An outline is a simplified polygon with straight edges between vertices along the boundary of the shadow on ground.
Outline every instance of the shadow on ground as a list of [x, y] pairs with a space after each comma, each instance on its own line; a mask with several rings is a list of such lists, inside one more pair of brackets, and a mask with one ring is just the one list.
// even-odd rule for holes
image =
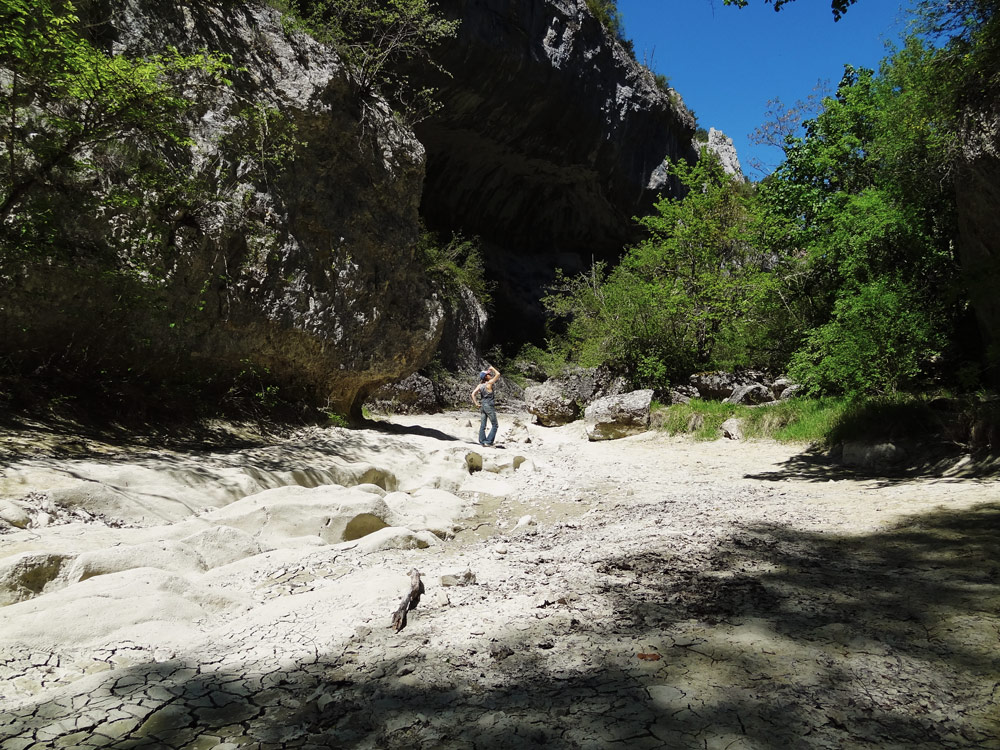
[[765, 481], [782, 481], [790, 479], [819, 482], [848, 479], [876, 480], [878, 484], [885, 486], [932, 478], [945, 478], [954, 481], [1000, 477], [1000, 453], [969, 453], [951, 445], [945, 446], [910, 449], [898, 463], [878, 466], [854, 466], [846, 465], [826, 451], [807, 450], [788, 459], [777, 470], [747, 475], [747, 478]]
[[[0, 714], [0, 738], [5, 748], [64, 746], [84, 737], [97, 737], [102, 748], [207, 748], [225, 740], [246, 748], [605, 748], [919, 748], [997, 748], [1000, 731], [1000, 503], [954, 512], [943, 511], [914, 516], [887, 531], [855, 536], [830, 535], [778, 526], [740, 527], [699, 554], [676, 554], [665, 540], [636, 555], [608, 553], [601, 564], [597, 591], [582, 592], [576, 607], [539, 613], [542, 618], [487, 634], [460, 650], [434, 648], [428, 634], [445, 611], [423, 610], [403, 634], [373, 633], [296, 661], [223, 664], [171, 662], [138, 665], [14, 713]], [[613, 622], [587, 620], [587, 598], [605, 596], [617, 612]]]

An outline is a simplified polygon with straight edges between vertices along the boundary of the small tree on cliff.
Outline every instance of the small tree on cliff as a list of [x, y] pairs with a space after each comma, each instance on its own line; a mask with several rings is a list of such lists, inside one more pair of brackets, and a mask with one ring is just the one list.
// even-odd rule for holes
[[[96, 164], [122, 161], [112, 154], [142, 154], [147, 163], [135, 189], [141, 193], [155, 189], [156, 175], [165, 176], [156, 157], [189, 144], [184, 116], [193, 101], [180, 93], [180, 81], [191, 81], [191, 75], [216, 82], [228, 65], [218, 56], [204, 54], [185, 56], [173, 50], [149, 57], [136, 59], [105, 53], [85, 39], [73, 4], [67, 0], [0, 0], [0, 136], [3, 142], [2, 180], [0, 184], [0, 257], [37, 246], [49, 250], [59, 242], [46, 193], [94, 174]], [[138, 193], [128, 196], [120, 187], [112, 200], [132, 204], [140, 200]], [[81, 190], [78, 209], [83, 209], [94, 190]]]
[[428, 0], [287, 0], [287, 7], [304, 22], [308, 31], [319, 40], [333, 45], [347, 64], [349, 77], [363, 104], [376, 93], [392, 98], [410, 122], [418, 121], [436, 108], [431, 89], [414, 87], [404, 71], [406, 67], [417, 63], [434, 65], [429, 51], [442, 41], [455, 35], [460, 22], [447, 20], [436, 13], [434, 3]]

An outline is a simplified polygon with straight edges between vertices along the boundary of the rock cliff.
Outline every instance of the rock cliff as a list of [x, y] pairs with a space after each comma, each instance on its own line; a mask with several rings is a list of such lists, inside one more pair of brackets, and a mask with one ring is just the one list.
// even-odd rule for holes
[[492, 325], [494, 340], [515, 341], [541, 332], [542, 318], [538, 300], [542, 288], [553, 279], [554, 267], [575, 271], [588, 267], [592, 258], [614, 258], [637, 234], [632, 218], [647, 211], [659, 195], [675, 190], [665, 170], [665, 159], [696, 158], [692, 143], [696, 123], [675, 91], [659, 89], [651, 72], [637, 64], [589, 12], [584, 0], [441, 0], [438, 5], [448, 17], [462, 19], [458, 35], [434, 54], [451, 76], [425, 80], [438, 88], [442, 109], [414, 127], [428, 154], [421, 210], [430, 226], [481, 236], [487, 247], [488, 270], [499, 283], [495, 295], [498, 314]]
[[[136, 56], [175, 47], [184, 54], [213, 49], [231, 56], [233, 85], [219, 88], [195, 114], [182, 181], [209, 185], [212, 199], [154, 219], [167, 227], [152, 270], [147, 258], [116, 256], [116, 232], [141, 222], [127, 213], [80, 215], [73, 191], [114, 191], [114, 175], [96, 169], [83, 180], [53, 189], [49, 197], [74, 241], [64, 256], [0, 267], [2, 354], [26, 373], [57, 368], [83, 379], [128, 380], [142, 393], [149, 383], [172, 381], [224, 397], [235, 388], [263, 401], [275, 396], [323, 404], [333, 411], [359, 413], [362, 399], [381, 385], [406, 376], [429, 362], [444, 332], [474, 325], [469, 344], [484, 334], [478, 310], [443, 306], [415, 251], [421, 215], [431, 228], [481, 236], [496, 286], [493, 340], [523, 340], [541, 329], [540, 293], [558, 266], [573, 272], [595, 257], [612, 257], [635, 235], [632, 219], [671, 187], [664, 160], [691, 157], [694, 122], [676, 92], [659, 90], [651, 73], [635, 63], [587, 10], [585, 0], [441, 0], [440, 10], [463, 21], [457, 38], [442, 46], [437, 59], [452, 76], [422, 81], [440, 87], [441, 111], [412, 130], [400, 124], [385, 102], [360, 106], [333, 51], [291, 28], [262, 0], [180, 4], [157, 0], [97, 0], [80, 4], [94, 39], [108, 50]], [[273, 125], [290, 133], [278, 164], [266, 169], [232, 144], [248, 139], [246, 112], [277, 112]], [[448, 360], [476, 360], [460, 343]]]
[[[114, 226], [80, 220], [81, 242], [68, 261], [24, 267], [0, 280], [5, 298], [0, 311], [4, 348], [28, 368], [56, 357], [83, 373], [99, 368], [110, 378], [139, 373], [146, 382], [176, 379], [226, 389], [242, 379], [251, 393], [304, 399], [342, 413], [357, 408], [366, 390], [414, 371], [431, 358], [442, 332], [442, 309], [414, 253], [425, 152], [410, 130], [398, 126], [388, 106], [369, 107], [363, 117], [337, 55], [304, 35], [288, 32], [276, 10], [260, 2], [174, 4], [157, 0], [116, 0], [90, 8], [101, 23], [94, 35], [112, 50], [129, 54], [158, 53], [173, 45], [186, 54], [208, 48], [231, 55], [233, 85], [221, 89], [198, 114], [188, 167], [190, 178], [211, 182], [216, 198], [176, 222], [163, 255], [169, 259], [161, 281], [150, 285], [89, 249], [107, 247]], [[240, 126], [237, 113], [249, 108], [279, 111], [282, 125], [294, 125], [294, 145], [276, 170], [262, 176], [244, 156], [236, 157], [229, 145]], [[98, 174], [88, 189], [101, 189]]]
[[632, 235], [631, 218], [670, 188], [663, 165], [664, 159], [693, 158], [694, 121], [676, 93], [659, 89], [650, 71], [637, 64], [589, 12], [583, 0], [443, 0], [438, 4], [448, 16], [462, 19], [458, 37], [435, 54], [452, 78], [436, 81], [443, 106], [438, 114], [415, 126], [417, 134], [427, 150], [427, 174], [421, 209], [432, 223], [466, 230], [517, 248], [617, 252]]
[[705, 147], [717, 156], [727, 174], [740, 179], [745, 179], [741, 167], [737, 152], [733, 141], [721, 131], [711, 127], [708, 132], [708, 140]]

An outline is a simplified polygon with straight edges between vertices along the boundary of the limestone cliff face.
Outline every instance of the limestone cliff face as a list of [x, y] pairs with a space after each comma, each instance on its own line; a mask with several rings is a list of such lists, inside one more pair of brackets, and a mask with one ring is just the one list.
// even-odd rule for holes
[[515, 342], [542, 336], [543, 313], [538, 300], [558, 266], [571, 273], [587, 268], [593, 258], [613, 259], [637, 236], [633, 217], [647, 212], [658, 196], [675, 190], [666, 172], [665, 159], [696, 158], [692, 143], [696, 123], [676, 92], [659, 90], [652, 74], [634, 61], [587, 10], [585, 0], [439, 0], [443, 13], [462, 22], [457, 36], [434, 54], [451, 76], [425, 80], [436, 87], [443, 106], [438, 114], [416, 125], [415, 131], [427, 150], [427, 173], [420, 209], [431, 227], [457, 230], [483, 238], [488, 270], [498, 285], [494, 294], [496, 314], [491, 324], [492, 341]]
[[726, 173], [741, 180], [745, 179], [741, 167], [737, 152], [733, 141], [721, 131], [711, 127], [708, 132], [707, 149], [716, 155]]
[[675, 92], [660, 91], [651, 73], [631, 59], [588, 11], [584, 0], [441, 0], [438, 5], [447, 16], [462, 19], [457, 39], [448, 42], [434, 55], [453, 77], [435, 80], [443, 106], [438, 114], [417, 125], [416, 132], [427, 150], [427, 173], [421, 210], [433, 225], [460, 228], [508, 247], [530, 250], [581, 250], [616, 253], [633, 235], [632, 217], [650, 206], [659, 193], [670, 191], [663, 160], [695, 157], [691, 144], [695, 123]]
[[[117, 0], [100, 4], [101, 37], [114, 51], [141, 54], [175, 46], [183, 52], [217, 50], [232, 56], [234, 86], [222, 89], [198, 115], [190, 172], [215, 184], [216, 200], [179, 219], [163, 256], [170, 259], [161, 282], [151, 286], [135, 283], [135, 274], [109, 270], [82, 252], [73, 262], [26, 270], [4, 280], [0, 322], [5, 346], [25, 357], [62, 357], [79, 370], [94, 367], [142, 372], [144, 378], [224, 384], [236, 380], [276, 383], [281, 395], [317, 402], [342, 413], [358, 407], [367, 390], [416, 370], [432, 357], [443, 328], [442, 309], [414, 253], [424, 161], [423, 148], [410, 131], [398, 126], [385, 105], [361, 114], [335, 54], [305, 36], [287, 33], [277, 12], [262, 2], [176, 3], [161, 0]], [[237, 162], [226, 140], [238, 127], [235, 113], [250, 106], [275, 107], [283, 123], [294, 123], [296, 146], [264, 178], [244, 156]], [[114, 226], [80, 220], [86, 244], [100, 245]]]

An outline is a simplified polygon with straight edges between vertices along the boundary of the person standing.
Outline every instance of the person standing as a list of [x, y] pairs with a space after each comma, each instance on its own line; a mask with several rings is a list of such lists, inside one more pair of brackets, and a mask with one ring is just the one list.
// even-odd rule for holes
[[[500, 373], [491, 365], [487, 370], [479, 373], [479, 382], [473, 390], [471, 396], [473, 402], [481, 411], [481, 421], [479, 433], [479, 444], [483, 446], [493, 446], [498, 428], [498, 423], [496, 414], [494, 386], [500, 377]], [[487, 419], [491, 422], [492, 427], [488, 437], [486, 433]]]

